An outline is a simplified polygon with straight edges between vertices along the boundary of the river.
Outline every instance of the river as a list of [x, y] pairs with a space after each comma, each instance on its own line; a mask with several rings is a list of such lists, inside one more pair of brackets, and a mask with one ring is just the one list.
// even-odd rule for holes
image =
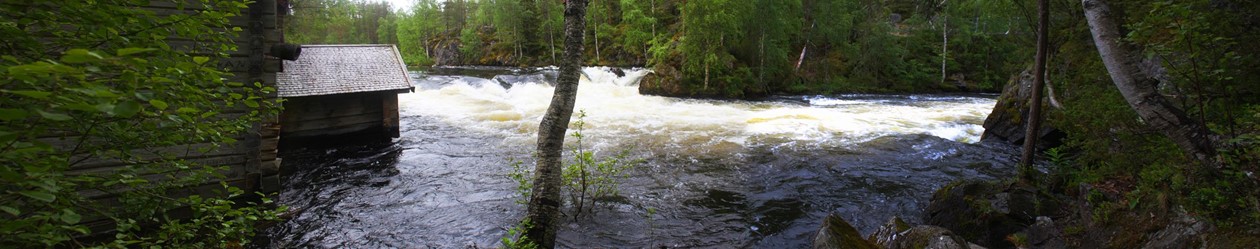
[[[809, 244], [823, 217], [832, 212], [843, 216], [865, 235], [895, 215], [916, 224], [934, 189], [958, 179], [994, 179], [1012, 175], [1018, 149], [1000, 144], [978, 143], [983, 121], [994, 105], [993, 96], [918, 95], [781, 96], [755, 101], [678, 99], [637, 94], [637, 81], [650, 71], [628, 68], [622, 77], [608, 68], [584, 68], [575, 109], [586, 111], [585, 142], [601, 156], [624, 150], [644, 162], [627, 171], [617, 199], [597, 205], [595, 216], [568, 222], [559, 232], [559, 244], [566, 247], [707, 247], [800, 248]], [[285, 176], [279, 202], [299, 211], [292, 218], [265, 231], [261, 246], [283, 248], [424, 248], [497, 247], [507, 228], [524, 216], [525, 207], [517, 203], [516, 185], [508, 176], [511, 158], [530, 161], [538, 124], [550, 100], [555, 69], [471, 68], [438, 68], [413, 73], [417, 92], [400, 95], [402, 136], [389, 143], [355, 143], [293, 149], [283, 152]]]

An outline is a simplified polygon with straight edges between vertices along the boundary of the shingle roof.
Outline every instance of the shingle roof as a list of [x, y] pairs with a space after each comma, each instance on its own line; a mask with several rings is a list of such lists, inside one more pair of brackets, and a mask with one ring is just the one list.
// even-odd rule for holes
[[399, 53], [394, 45], [386, 44], [382, 45], [303, 45], [299, 58], [295, 61], [284, 61], [284, 71], [277, 74], [278, 92], [280, 97], [289, 97], [306, 96], [408, 89], [412, 88], [412, 83]]

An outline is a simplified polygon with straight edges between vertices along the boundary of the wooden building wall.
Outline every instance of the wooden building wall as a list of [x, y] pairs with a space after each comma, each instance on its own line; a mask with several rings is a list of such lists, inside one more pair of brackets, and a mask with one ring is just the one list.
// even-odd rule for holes
[[[235, 32], [233, 40], [239, 49], [229, 52], [229, 57], [218, 60], [218, 67], [234, 75], [228, 81], [245, 83], [247, 87], [256, 82], [269, 87], [276, 87], [276, 74], [282, 70], [283, 61], [269, 55], [269, 48], [273, 45], [284, 43], [283, 34], [280, 26], [283, 19], [283, 3], [277, 3], [277, 0], [254, 0], [240, 15], [229, 17], [232, 26], [241, 28], [241, 32]], [[208, 164], [214, 166], [229, 166], [230, 169], [224, 180], [246, 191], [278, 192], [279, 188], [279, 161], [276, 156], [279, 134], [277, 123], [278, 117], [264, 117], [264, 122], [255, 125], [250, 129], [236, 137], [238, 143], [213, 150], [208, 153], [239, 159], [228, 161], [218, 161]], [[151, 1], [148, 8], [160, 15], [166, 13], [193, 13], [204, 8], [195, 1], [191, 1], [181, 7], [173, 1], [185, 0], [169, 0], [165, 1]], [[239, 108], [222, 113], [223, 118], [231, 118], [255, 110]], [[172, 40], [173, 47], [185, 47], [194, 51], [197, 46], [207, 45]], [[201, 158], [207, 155], [189, 154], [188, 158]], [[274, 100], [279, 98], [274, 93], [265, 97]]]
[[375, 92], [350, 93], [330, 95], [295, 97], [286, 98], [285, 110], [281, 117], [281, 136], [288, 138], [330, 136], [363, 133], [379, 135], [383, 138], [392, 137], [398, 137], [398, 118], [397, 93], [393, 91], [379, 91]]
[[[278, 117], [264, 117], [265, 122], [255, 124], [248, 130], [236, 136], [237, 143], [216, 147], [208, 143], [179, 145], [150, 149], [154, 151], [175, 156], [182, 160], [208, 166], [226, 166], [222, 181], [248, 192], [260, 191], [266, 193], [278, 192], [280, 187], [279, 174], [279, 160], [276, 156], [279, 138]], [[250, 87], [255, 81], [265, 86], [276, 87], [276, 74], [283, 68], [280, 59], [266, 55], [270, 45], [283, 43], [283, 36], [278, 24], [281, 18], [276, 0], [254, 0], [242, 14], [231, 18], [231, 24], [243, 30], [236, 33], [233, 40], [239, 49], [229, 53], [230, 57], [219, 61], [220, 68], [233, 74], [229, 81], [246, 83]], [[75, 155], [85, 160], [72, 166], [69, 174], [84, 174], [113, 171], [127, 165], [122, 161], [93, 159], [88, 155]], [[145, 8], [159, 15], [190, 14], [203, 9], [196, 0], [182, 6], [173, 2], [184, 0], [151, 1]], [[86, 225], [97, 235], [109, 232], [112, 228], [112, 222], [103, 217], [85, 216], [81, 223]], [[195, 52], [199, 46], [218, 46], [173, 38], [168, 42], [173, 47]], [[217, 180], [186, 190], [188, 194], [213, 194], [207, 190], [220, 188]], [[116, 202], [116, 198], [106, 193], [97, 191], [84, 193], [86, 197], [106, 204]], [[218, 115], [222, 118], [235, 118], [255, 110], [243, 107], [224, 111]], [[73, 142], [74, 138], [62, 137], [45, 141], [56, 146]], [[162, 180], [161, 175], [144, 176], [152, 180]], [[279, 98], [274, 94], [265, 97], [274, 100]]]

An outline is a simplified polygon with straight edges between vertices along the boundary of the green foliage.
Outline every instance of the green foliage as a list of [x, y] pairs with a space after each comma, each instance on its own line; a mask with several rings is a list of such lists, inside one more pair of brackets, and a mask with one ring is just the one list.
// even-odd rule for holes
[[612, 157], [599, 158], [583, 144], [584, 137], [583, 132], [585, 125], [585, 111], [578, 111], [577, 116], [577, 121], [572, 124], [575, 130], [570, 136], [575, 139], [571, 151], [573, 161], [568, 162], [562, 172], [562, 178], [574, 209], [573, 216], [575, 220], [584, 213], [588, 215], [593, 213], [596, 201], [617, 195], [621, 179], [625, 177], [624, 171], [640, 163], [640, 160], [631, 160], [627, 158], [630, 150], [625, 150]]
[[[198, 6], [206, 9], [162, 15], [135, 6], [146, 2], [126, 1], [70, 1], [0, 5], [0, 34], [9, 54], [0, 57], [0, 196], [0, 244], [18, 247], [93, 246], [78, 238], [91, 232], [84, 222], [102, 220], [115, 222], [116, 239], [92, 242], [111, 247], [147, 247], [151, 245], [198, 248], [245, 244], [252, 236], [255, 223], [274, 219], [277, 211], [235, 201], [243, 192], [217, 182], [227, 169], [178, 158], [232, 145], [236, 138], [264, 116], [277, 115], [277, 103], [264, 97], [276, 90], [267, 86], [224, 81], [229, 75], [216, 67], [232, 48], [229, 18], [238, 15], [246, 6], [245, 1], [180, 1], [180, 8]], [[185, 220], [168, 214], [175, 209], [189, 209], [193, 216]], [[168, 37], [181, 39], [181, 44], [168, 41]], [[223, 113], [233, 113], [231, 118], [224, 118]]]
[[[1031, 40], [1020, 5], [1006, 2], [992, 3], [974, 0], [950, 1], [943, 5], [932, 2], [895, 1], [711, 0], [677, 1], [651, 0], [603, 0], [590, 3], [584, 57], [588, 64], [650, 67], [678, 73], [671, 81], [692, 96], [749, 97], [784, 92], [855, 92], [997, 91], [1011, 74], [1018, 72], [1031, 53]], [[423, 0], [412, 9], [398, 14], [395, 31], [404, 57], [409, 63], [426, 65], [438, 61], [458, 64], [539, 66], [554, 64], [563, 43], [562, 7], [560, 1], [514, 0], [482, 1], [458, 0], [443, 1]], [[363, 8], [336, 0], [308, 0], [342, 10], [324, 11], [330, 13], [361, 13]], [[328, 25], [303, 29], [318, 35], [340, 31], [352, 25]], [[329, 23], [353, 22], [349, 19], [327, 18]], [[947, 72], [940, 72], [941, 59], [946, 60]], [[942, 44], [942, 34], [950, 36], [948, 44]], [[942, 83], [942, 73], [948, 74]]]
[[751, 11], [749, 1], [719, 0], [697, 0], [685, 2], [682, 7], [684, 27], [683, 34], [679, 48], [684, 60], [681, 66], [684, 76], [694, 89], [702, 91], [711, 91], [710, 86], [720, 89], [731, 87], [737, 89], [742, 88], [738, 85], [745, 83], [746, 79], [742, 78], [729, 78], [721, 80], [715, 80], [732, 72], [732, 66], [736, 61], [734, 56], [727, 51], [728, 44], [743, 39], [743, 32], [739, 17], [746, 15], [744, 11]]
[[[567, 162], [562, 170], [563, 190], [569, 195], [574, 211], [571, 215], [576, 219], [584, 214], [591, 215], [597, 202], [618, 195], [620, 180], [626, 177], [625, 171], [641, 163], [641, 159], [628, 159], [630, 150], [624, 150], [611, 157], [599, 157], [584, 144], [585, 135], [582, 133], [586, 124], [584, 120], [586, 116], [585, 111], [578, 111], [577, 116], [577, 121], [571, 123], [575, 131], [569, 135], [574, 138], [570, 151], [573, 160]], [[515, 201], [519, 204], [527, 204], [532, 191], [533, 185], [533, 167], [525, 166], [521, 161], [509, 158], [508, 163], [513, 169], [506, 175], [518, 184], [516, 191], [521, 198]]]
[[298, 44], [385, 44], [396, 43], [400, 39], [396, 36], [398, 24], [397, 17], [387, 2], [346, 0], [290, 0], [292, 14], [287, 17], [283, 27], [287, 42]]
[[[1108, 208], [1150, 209], [1156, 202], [1185, 206], [1186, 210], [1223, 226], [1256, 227], [1260, 222], [1260, 182], [1255, 176], [1258, 166], [1256, 112], [1258, 85], [1249, 83], [1260, 80], [1260, 74], [1251, 69], [1260, 64], [1260, 57], [1254, 56], [1260, 47], [1242, 42], [1256, 39], [1255, 24], [1248, 16], [1260, 9], [1254, 4], [1220, 4], [1205, 0], [1188, 1], [1117, 1], [1116, 5], [1128, 14], [1125, 24], [1129, 32], [1125, 38], [1164, 68], [1167, 77], [1159, 86], [1161, 92], [1194, 119], [1204, 123], [1223, 138], [1219, 145], [1222, 168], [1206, 169], [1186, 157], [1170, 140], [1151, 129], [1129, 108], [1114, 87], [1100, 62], [1085, 23], [1066, 22], [1054, 32], [1063, 42], [1052, 61], [1050, 79], [1064, 108], [1048, 120], [1068, 134], [1067, 145], [1073, 153], [1074, 160], [1067, 179], [1074, 183], [1096, 184], [1133, 182], [1124, 197], [1116, 200], [1096, 199]], [[1057, 16], [1080, 15], [1075, 12], [1054, 14]], [[1067, 9], [1080, 8], [1078, 4]]]
[[520, 198], [515, 202], [518, 204], [527, 204], [531, 196], [533, 187], [532, 176], [533, 169], [524, 165], [521, 161], [514, 158], [509, 158], [507, 163], [513, 167], [512, 171], [508, 172], [508, 177], [517, 183], [517, 187], [516, 192]]
[[508, 232], [505, 237], [501, 238], [501, 243], [503, 244], [503, 248], [516, 249], [535, 249], [539, 246], [531, 240], [525, 235], [525, 231], [529, 230], [533, 226], [528, 219], [524, 219], [518, 224], [508, 229]]

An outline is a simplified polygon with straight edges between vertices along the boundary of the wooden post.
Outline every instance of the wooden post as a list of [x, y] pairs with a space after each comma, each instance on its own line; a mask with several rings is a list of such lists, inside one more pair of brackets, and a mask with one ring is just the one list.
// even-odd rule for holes
[[397, 92], [387, 91], [382, 92], [383, 110], [382, 116], [383, 118], [383, 122], [382, 126], [385, 135], [389, 137], [396, 138], [400, 136], [399, 106]]

